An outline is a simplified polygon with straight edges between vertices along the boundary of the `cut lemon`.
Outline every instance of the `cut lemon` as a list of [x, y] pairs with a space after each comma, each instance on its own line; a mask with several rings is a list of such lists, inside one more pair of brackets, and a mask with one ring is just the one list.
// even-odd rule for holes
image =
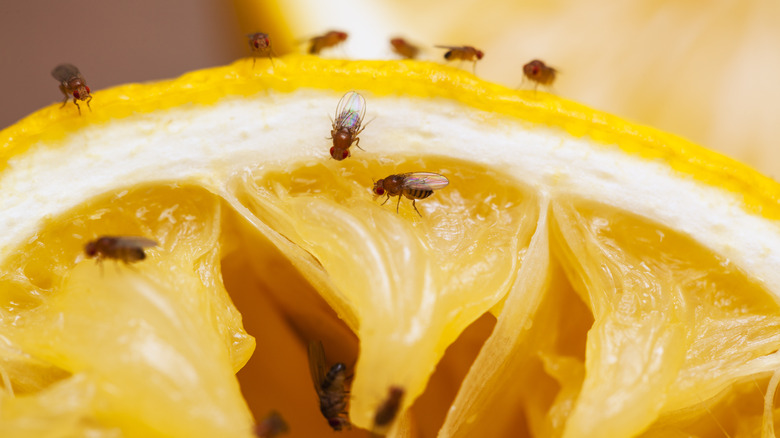
[[[48, 107], [2, 132], [0, 279], [0, 436], [251, 436], [252, 424], [274, 408], [286, 419], [292, 436], [321, 436], [330, 430], [320, 413], [306, 358], [307, 343], [322, 340], [329, 365], [342, 361], [351, 372], [349, 416], [355, 436], [365, 429], [393, 436], [609, 436], [768, 435], [773, 427], [775, 379], [767, 383], [780, 364], [780, 275], [776, 268], [780, 259], [780, 186], [740, 164], [674, 137], [541, 93], [514, 91], [477, 80], [471, 74], [429, 63], [328, 61], [306, 56], [289, 56], [273, 60], [242, 60], [230, 66], [191, 73], [171, 81], [96, 91], [93, 112], [79, 116], [73, 108]], [[337, 162], [328, 157], [330, 120], [341, 95], [352, 89], [366, 97], [368, 124], [350, 158]], [[371, 195], [372, 182], [387, 175], [419, 171], [442, 174], [450, 185], [417, 202], [418, 216], [408, 199], [383, 205]], [[145, 236], [160, 243], [134, 265], [105, 261], [99, 265], [82, 255], [84, 243], [101, 235]], [[392, 387], [403, 390], [398, 416], [385, 427], [373, 424]]]

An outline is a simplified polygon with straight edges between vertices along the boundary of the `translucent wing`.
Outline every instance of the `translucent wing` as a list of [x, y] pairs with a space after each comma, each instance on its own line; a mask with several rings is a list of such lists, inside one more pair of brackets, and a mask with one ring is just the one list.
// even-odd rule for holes
[[69, 81], [71, 79], [75, 77], [82, 77], [77, 67], [71, 64], [61, 64], [56, 67], [52, 72], [52, 76], [56, 79], [61, 82]]
[[349, 91], [342, 97], [337, 106], [336, 117], [334, 124], [336, 130], [346, 128], [355, 131], [359, 129], [366, 112], [366, 102], [362, 95], [354, 91]]
[[455, 49], [461, 49], [464, 47], [462, 46], [454, 46], [440, 45], [436, 45], [433, 47], [439, 48], [452, 50]]
[[146, 248], [158, 246], [158, 243], [154, 240], [143, 237], [135, 236], [124, 236], [116, 238], [116, 247], [133, 248], [138, 248], [136, 247]]
[[321, 341], [310, 341], [308, 348], [308, 355], [310, 372], [315, 388], [318, 393], [318, 395], [321, 388], [322, 381], [327, 371], [326, 368], [326, 361], [324, 349]]
[[403, 189], [428, 190], [437, 190], [446, 187], [449, 183], [448, 179], [442, 175], [436, 173], [426, 172], [414, 172], [412, 173], [403, 174], [404, 178], [402, 185]]

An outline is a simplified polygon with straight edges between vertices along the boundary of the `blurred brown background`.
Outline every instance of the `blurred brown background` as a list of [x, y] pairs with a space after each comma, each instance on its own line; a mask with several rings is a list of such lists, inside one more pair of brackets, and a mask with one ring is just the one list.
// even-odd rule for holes
[[225, 64], [249, 54], [244, 35], [252, 31], [270, 32], [277, 54], [305, 48], [294, 42], [331, 29], [346, 30], [351, 36], [344, 46], [323, 56], [362, 58], [392, 58], [387, 39], [398, 34], [426, 47], [421, 58], [441, 62], [442, 50], [432, 48], [436, 44], [477, 46], [487, 54], [477, 67], [477, 76], [515, 88], [520, 84], [522, 64], [538, 57], [561, 71], [553, 91], [562, 97], [685, 137], [747, 163], [779, 180], [780, 176], [780, 0], [636, 0], [625, 2], [613, 0], [332, 0], [256, 0], [84, 1], [5, 1], [0, 2], [0, 79], [4, 93], [0, 116], [1, 129], [39, 108], [63, 99], [49, 71], [61, 61], [78, 65], [93, 91], [127, 82], [171, 78], [194, 69]]
[[0, 109], [0, 130], [43, 106], [62, 101], [63, 97], [50, 73], [55, 66], [64, 62], [72, 63], [79, 68], [93, 91], [119, 84], [176, 77], [187, 71], [227, 63], [246, 55], [244, 36], [238, 29], [238, 22], [232, 2], [215, 0], [165, 0], [100, 1], [76, 0], [57, 1], [43, 0], [18, 1], [4, 0], [0, 2], [0, 57], [3, 67], [0, 73], [0, 81], [3, 85], [3, 103]]

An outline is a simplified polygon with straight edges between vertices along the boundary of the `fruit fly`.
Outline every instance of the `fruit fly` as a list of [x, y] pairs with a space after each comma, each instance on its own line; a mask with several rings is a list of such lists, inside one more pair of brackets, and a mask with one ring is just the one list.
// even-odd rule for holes
[[393, 50], [397, 54], [406, 59], [415, 59], [420, 49], [416, 46], [411, 44], [404, 39], [399, 37], [397, 37], [390, 40]]
[[484, 55], [482, 51], [471, 46], [448, 46], [438, 45], [434, 47], [440, 48], [449, 49], [445, 54], [444, 57], [447, 61], [456, 60], [469, 61], [473, 61], [473, 71], [475, 74], [476, 62], [482, 59]]
[[273, 438], [279, 435], [289, 432], [289, 428], [287, 424], [280, 414], [276, 411], [272, 411], [264, 417], [262, 421], [255, 426], [255, 435], [260, 438]]
[[308, 347], [308, 355], [310, 371], [320, 403], [320, 410], [333, 430], [340, 431], [344, 426], [349, 427], [350, 425], [347, 415], [346, 408], [348, 401], [347, 381], [348, 379], [346, 365], [338, 362], [327, 369], [324, 350], [322, 343], [318, 341], [311, 341]]
[[377, 410], [374, 417], [374, 423], [375, 427], [384, 427], [391, 423], [395, 418], [400, 408], [401, 402], [405, 392], [403, 388], [396, 386], [391, 386], [388, 391], [388, 396], [380, 405]]
[[86, 101], [88, 107], [91, 110], [89, 103], [92, 99], [90, 88], [86, 84], [86, 82], [77, 67], [71, 64], [60, 64], [52, 72], [52, 76], [60, 82], [59, 88], [65, 97], [62, 106], [63, 108], [67, 103], [69, 98], [73, 96], [73, 102], [77, 107], [79, 114], [81, 114], [80, 107], [78, 104], [78, 100]]
[[523, 66], [523, 72], [525, 77], [534, 82], [534, 90], [539, 84], [546, 86], [552, 85], [556, 77], [557, 70], [556, 69], [546, 65], [542, 60], [533, 60]]
[[254, 68], [257, 56], [267, 56], [272, 63], [273, 63], [271, 43], [268, 34], [260, 32], [251, 34], [247, 34], [248, 42], [253, 55], [253, 68]]
[[353, 142], [359, 149], [359, 138], [357, 137], [366, 127], [361, 128], [362, 123], [366, 110], [366, 103], [364, 98], [358, 93], [354, 91], [349, 91], [342, 97], [337, 106], [335, 119], [332, 123], [331, 137], [334, 145], [330, 148], [330, 154], [333, 159], [340, 161], [345, 159], [350, 156], [349, 149]]
[[85, 252], [88, 258], [95, 258], [99, 263], [104, 259], [113, 259], [123, 262], [127, 264], [143, 260], [147, 257], [143, 249], [158, 246], [156, 241], [143, 237], [125, 236], [121, 237], [113, 236], [102, 236], [85, 244]]
[[319, 54], [322, 49], [335, 46], [346, 40], [348, 37], [347, 33], [340, 31], [330, 31], [322, 35], [314, 37], [310, 39], [309, 54], [313, 54], [315, 55]]
[[374, 194], [378, 196], [386, 195], [387, 197], [381, 205], [383, 205], [389, 200], [391, 196], [398, 196], [397, 213], [400, 205], [401, 195], [413, 200], [413, 206], [418, 215], [422, 216], [417, 209], [415, 203], [415, 199], [424, 199], [432, 195], [434, 191], [446, 187], [449, 183], [448, 179], [442, 175], [428, 172], [411, 172], [413, 173], [396, 174], [386, 177], [375, 182], [373, 188]]

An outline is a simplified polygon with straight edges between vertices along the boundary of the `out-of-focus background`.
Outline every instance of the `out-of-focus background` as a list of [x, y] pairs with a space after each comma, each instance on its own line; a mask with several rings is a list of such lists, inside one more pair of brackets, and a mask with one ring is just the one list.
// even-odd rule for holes
[[175, 77], [189, 70], [225, 64], [249, 54], [245, 33], [267, 31], [278, 54], [306, 48], [295, 42], [332, 29], [350, 33], [347, 43], [324, 56], [359, 58], [393, 58], [388, 39], [400, 35], [426, 48], [421, 58], [441, 62], [442, 50], [431, 47], [437, 44], [478, 46], [486, 55], [477, 67], [477, 76], [515, 88], [522, 82], [522, 64], [536, 57], [561, 70], [553, 93], [634, 121], [672, 132], [745, 162], [780, 180], [780, 3], [776, 0], [637, 0], [624, 2], [604, 0], [371, 0], [253, 0], [89, 1], [85, 0], [51, 1], [0, 1], [0, 79], [4, 99], [0, 111], [0, 128], [5, 127], [41, 107], [63, 99], [49, 71], [61, 61], [78, 65], [93, 91], [123, 83]]

